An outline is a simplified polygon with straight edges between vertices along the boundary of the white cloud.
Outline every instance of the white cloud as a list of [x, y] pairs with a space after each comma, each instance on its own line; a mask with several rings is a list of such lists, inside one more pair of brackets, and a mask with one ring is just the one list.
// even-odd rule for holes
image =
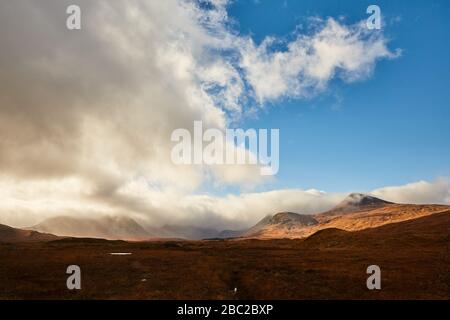
[[400, 186], [391, 186], [378, 189], [371, 191], [373, 195], [380, 197], [393, 202], [403, 203], [424, 204], [430, 203], [443, 204], [450, 204], [450, 179], [446, 178], [441, 178], [434, 182], [420, 181]]
[[346, 81], [353, 81], [367, 77], [373, 71], [376, 61], [383, 58], [393, 58], [398, 56], [399, 52], [393, 53], [387, 47], [387, 42], [382, 33], [367, 29], [363, 22], [352, 25], [344, 25], [332, 18], [328, 18], [325, 22], [319, 19], [314, 20], [315, 28], [311, 35], [299, 34], [295, 40], [286, 44], [286, 50], [272, 50], [271, 48], [277, 39], [270, 37], [266, 38], [260, 45], [256, 46], [251, 38], [243, 42], [241, 50], [242, 57], [241, 66], [245, 71], [246, 77], [253, 88], [257, 99], [262, 103], [268, 100], [273, 100], [283, 97], [306, 97], [311, 96], [325, 89], [330, 81], [337, 76]]
[[[66, 215], [86, 216], [97, 215], [120, 215], [125, 214], [145, 225], [181, 224], [224, 229], [240, 229], [251, 226], [266, 215], [284, 211], [311, 214], [322, 212], [330, 209], [344, 199], [349, 193], [330, 193], [316, 190], [286, 189], [255, 193], [242, 193], [238, 195], [215, 196], [209, 195], [189, 195], [176, 190], [164, 191], [149, 185], [147, 179], [141, 178], [121, 185], [113, 197], [92, 192], [91, 188], [96, 188], [77, 179], [70, 179], [53, 183], [44, 182], [26, 183], [8, 181], [0, 184], [0, 197], [5, 200], [0, 205], [0, 222], [16, 226], [27, 226], [37, 223], [46, 218], [61, 215], [62, 211]], [[450, 204], [450, 184], [448, 179], [439, 179], [433, 182], [421, 181], [400, 186], [377, 189], [369, 193], [386, 200], [401, 203], [427, 203]]]

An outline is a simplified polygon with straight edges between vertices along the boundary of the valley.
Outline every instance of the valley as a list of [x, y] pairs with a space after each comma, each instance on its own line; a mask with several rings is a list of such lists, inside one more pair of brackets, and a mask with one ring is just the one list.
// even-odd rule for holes
[[[68, 238], [50, 241], [13, 243], [0, 243], [0, 299], [7, 299], [450, 299], [450, 210], [415, 219], [386, 225], [375, 228], [351, 232], [332, 228], [322, 230], [305, 239], [178, 241], [130, 242], [93, 239]], [[82, 271], [82, 290], [66, 290], [66, 267], [72, 264], [78, 264]], [[366, 267], [373, 264], [379, 265], [382, 271], [382, 290], [372, 290], [366, 288]], [[127, 252], [131, 255], [113, 256], [110, 252]]]
[[293, 212], [280, 212], [267, 215], [254, 225], [240, 230], [223, 230], [191, 225], [169, 225], [157, 226], [144, 224], [126, 216], [109, 216], [99, 217], [95, 219], [69, 216], [59, 216], [47, 219], [36, 225], [26, 229], [32, 231], [66, 237], [96, 238], [112, 240], [143, 241], [150, 241], [167, 239], [192, 240], [215, 239], [276, 239], [283, 238], [298, 239], [306, 237], [320, 230], [328, 228], [337, 228], [349, 231], [353, 231], [376, 227], [386, 224], [408, 220], [448, 210], [450, 206], [446, 205], [432, 205], [398, 204], [390, 202], [368, 195], [357, 193], [351, 193], [343, 201], [328, 211], [309, 215]]
[[[245, 231], [228, 230], [220, 232], [190, 227], [165, 227], [166, 236], [149, 238], [149, 231], [131, 219], [108, 218], [102, 222], [62, 218], [49, 221], [35, 227], [41, 231], [17, 229], [0, 224], [0, 299], [249, 299], [450, 299], [450, 206], [397, 204], [361, 194], [350, 194], [344, 201], [331, 210], [313, 215], [283, 212], [267, 216]], [[80, 266], [82, 276], [82, 290], [68, 290], [66, 286], [66, 268], [71, 265]], [[381, 290], [367, 290], [367, 266], [376, 265], [381, 269]], [[70, 237], [65, 232], [75, 232], [98, 237]], [[201, 235], [213, 235], [211, 239], [195, 240], [185, 239]], [[50, 234], [57, 229], [62, 233]]]

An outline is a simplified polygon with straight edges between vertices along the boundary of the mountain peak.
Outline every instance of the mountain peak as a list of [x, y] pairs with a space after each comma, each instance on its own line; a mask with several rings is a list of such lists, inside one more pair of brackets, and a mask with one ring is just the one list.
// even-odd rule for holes
[[351, 193], [338, 205], [356, 205], [363, 206], [367, 205], [386, 204], [392, 204], [392, 202], [389, 202], [370, 195], [362, 193]]
[[386, 201], [370, 195], [362, 193], [350, 193], [346, 198], [330, 211], [326, 212], [328, 214], [337, 214], [348, 213], [365, 210], [370, 210], [386, 206], [394, 203]]

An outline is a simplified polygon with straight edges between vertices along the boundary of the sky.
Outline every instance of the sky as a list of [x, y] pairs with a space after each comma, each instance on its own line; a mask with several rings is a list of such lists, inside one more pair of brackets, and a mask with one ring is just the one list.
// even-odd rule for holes
[[[280, 169], [276, 186], [314, 188], [331, 191], [368, 190], [386, 185], [395, 185], [423, 179], [430, 180], [449, 175], [450, 151], [450, 107], [450, 91], [446, 89], [450, 79], [450, 33], [450, 23], [447, 13], [450, 6], [446, 1], [377, 1], [385, 21], [383, 31], [389, 40], [389, 48], [403, 50], [400, 57], [390, 61], [380, 61], [369, 79], [348, 85], [338, 81], [331, 83], [331, 89], [325, 95], [306, 100], [288, 99], [275, 103], [255, 121], [248, 121], [247, 126], [280, 127], [283, 138]], [[304, 23], [304, 18], [310, 15], [344, 17], [346, 22], [353, 23], [364, 18], [366, 9], [371, 1], [285, 1], [283, 5], [280, 1], [240, 1], [231, 6], [229, 14], [238, 21], [241, 32], [251, 34], [257, 42], [269, 34], [279, 37], [287, 37], [296, 25]]]
[[[450, 203], [450, 134], [447, 84], [450, 78], [448, 1], [378, 1], [382, 16], [381, 30], [369, 30], [366, 25], [368, 2], [326, 1], [213, 0], [209, 1], [81, 0], [17, 0], [0, 2], [0, 198], [0, 223], [16, 226], [30, 226], [50, 217], [64, 215], [80, 216], [127, 215], [147, 225], [186, 224], [220, 228], [240, 228], [250, 225], [266, 215], [281, 211], [292, 211], [309, 214], [329, 209], [350, 192], [366, 192], [392, 201], [412, 203]], [[178, 128], [192, 129], [194, 121], [202, 121], [205, 128], [280, 129], [280, 171], [272, 177], [261, 176], [258, 165], [176, 165], [171, 160], [171, 133]], [[66, 7], [76, 3], [82, 11], [82, 30], [67, 30]], [[233, 146], [238, 152], [250, 152]]]

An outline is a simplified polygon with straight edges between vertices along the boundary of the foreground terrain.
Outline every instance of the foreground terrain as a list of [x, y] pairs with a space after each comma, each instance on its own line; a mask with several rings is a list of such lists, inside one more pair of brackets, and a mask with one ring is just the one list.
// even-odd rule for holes
[[[349, 232], [333, 228], [322, 230], [305, 239], [190, 241], [131, 242], [65, 238], [57, 240], [20, 243], [0, 243], [0, 299], [7, 299], [407, 299], [450, 299], [450, 210], [410, 220], [359, 231]], [[69, 291], [66, 287], [66, 267], [72, 264], [80, 265], [82, 272], [82, 290]], [[371, 291], [366, 288], [366, 267], [373, 264], [379, 265], [382, 273], [382, 289]], [[131, 255], [110, 255], [110, 253], [131, 253]]]

